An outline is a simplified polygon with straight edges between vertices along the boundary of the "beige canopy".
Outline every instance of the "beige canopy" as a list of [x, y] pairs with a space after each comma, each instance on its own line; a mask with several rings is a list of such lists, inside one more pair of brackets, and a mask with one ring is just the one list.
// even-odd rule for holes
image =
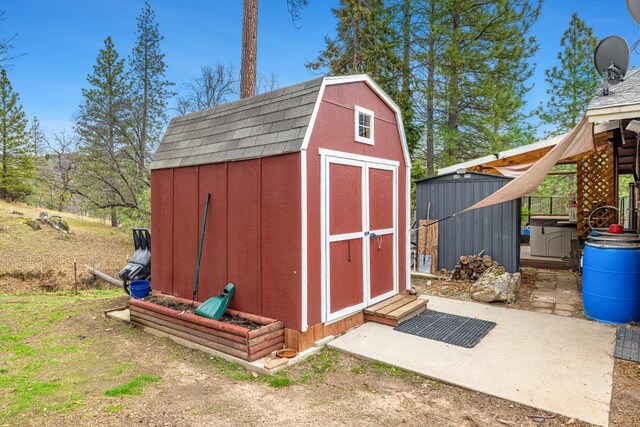
[[523, 165], [519, 168], [510, 168], [512, 172], [504, 175], [517, 176], [502, 188], [479, 202], [464, 210], [463, 212], [497, 204], [522, 197], [535, 191], [547, 175], [559, 161], [577, 156], [595, 149], [593, 137], [593, 126], [585, 117], [568, 133], [545, 155], [533, 164]]

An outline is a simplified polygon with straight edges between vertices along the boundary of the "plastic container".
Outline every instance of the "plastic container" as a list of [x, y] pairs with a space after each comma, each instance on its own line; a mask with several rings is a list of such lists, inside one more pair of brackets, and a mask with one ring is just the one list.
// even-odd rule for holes
[[636, 242], [614, 241], [590, 241], [586, 243], [584, 252], [582, 289], [583, 297], [583, 310], [586, 317], [606, 323], [621, 324], [640, 320], [640, 243]]
[[624, 231], [623, 228], [620, 224], [611, 224], [607, 230], [609, 233], [618, 234], [623, 234]]
[[129, 284], [130, 295], [132, 298], [141, 299], [146, 297], [149, 295], [151, 288], [151, 282], [144, 280], [136, 280]]

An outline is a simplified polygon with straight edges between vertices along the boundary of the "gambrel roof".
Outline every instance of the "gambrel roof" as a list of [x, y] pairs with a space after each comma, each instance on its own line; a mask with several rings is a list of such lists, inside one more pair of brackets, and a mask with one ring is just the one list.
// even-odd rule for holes
[[300, 151], [323, 81], [323, 77], [312, 80], [186, 115], [173, 118], [151, 162], [150, 169], [160, 169], [249, 159]]

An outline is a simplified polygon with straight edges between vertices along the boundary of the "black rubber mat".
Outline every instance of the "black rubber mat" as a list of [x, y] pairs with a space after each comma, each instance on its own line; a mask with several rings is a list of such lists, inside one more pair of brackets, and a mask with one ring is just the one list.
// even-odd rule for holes
[[424, 312], [402, 323], [395, 328], [396, 331], [402, 332], [450, 344], [467, 348], [472, 348], [476, 346], [484, 336], [486, 336], [496, 323], [488, 321], [429, 310], [425, 310]]
[[616, 343], [614, 351], [614, 357], [625, 360], [640, 362], [640, 331], [621, 326], [622, 327], [618, 327]]

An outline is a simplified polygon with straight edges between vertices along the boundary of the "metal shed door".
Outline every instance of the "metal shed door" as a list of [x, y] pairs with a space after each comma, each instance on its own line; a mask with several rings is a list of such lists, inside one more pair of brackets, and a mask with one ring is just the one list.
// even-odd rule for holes
[[325, 156], [322, 165], [323, 179], [323, 219], [323, 315], [324, 321], [332, 321], [354, 313], [395, 294], [397, 290], [397, 166], [348, 158]]

